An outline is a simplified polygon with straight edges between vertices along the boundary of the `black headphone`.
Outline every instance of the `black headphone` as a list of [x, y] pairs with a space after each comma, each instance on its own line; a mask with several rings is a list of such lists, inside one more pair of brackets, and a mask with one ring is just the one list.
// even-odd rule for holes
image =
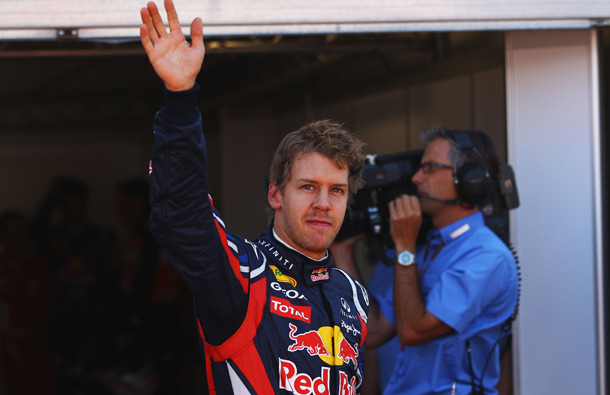
[[[473, 132], [462, 131], [458, 130], [447, 131], [451, 140], [459, 147], [460, 153], [466, 157], [466, 161], [457, 168], [454, 164], [454, 171], [453, 169], [455, 187], [458, 197], [458, 203], [472, 206], [481, 205], [488, 197], [493, 185], [493, 181], [490, 174], [489, 165], [481, 153], [474, 145], [470, 136]], [[488, 136], [480, 134], [484, 137]]]

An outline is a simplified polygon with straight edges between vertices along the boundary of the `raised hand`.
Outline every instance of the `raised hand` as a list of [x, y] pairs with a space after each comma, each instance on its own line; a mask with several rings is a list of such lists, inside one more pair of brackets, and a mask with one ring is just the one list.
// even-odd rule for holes
[[146, 7], [141, 9], [141, 18], [143, 23], [140, 27], [140, 35], [142, 44], [153, 67], [157, 74], [164, 82], [167, 89], [174, 91], [186, 90], [192, 88], [195, 84], [197, 76], [201, 68], [205, 53], [202, 22], [200, 18], [195, 18], [191, 25], [191, 45], [185, 38], [181, 30], [177, 13], [172, 0], [164, 0], [164, 6], [167, 13], [170, 31], [168, 32], [157, 7], [154, 2], [148, 2]]

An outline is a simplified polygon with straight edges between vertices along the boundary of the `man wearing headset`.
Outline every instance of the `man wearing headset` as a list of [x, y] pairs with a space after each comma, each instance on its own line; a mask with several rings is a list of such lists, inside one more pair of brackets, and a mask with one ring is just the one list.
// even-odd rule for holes
[[[403, 195], [390, 203], [390, 229], [396, 252], [393, 288], [375, 296], [369, 317], [366, 346], [370, 349], [384, 343], [396, 333], [403, 347], [397, 359], [390, 379], [383, 394], [497, 394], [496, 386], [500, 373], [500, 341], [506, 333], [507, 323], [516, 305], [518, 296], [518, 275], [514, 257], [503, 241], [486, 226], [480, 208], [493, 184], [490, 174], [497, 174], [497, 163], [490, 138], [481, 132], [451, 131], [436, 127], [422, 131], [420, 138], [426, 146], [419, 169], [411, 179], [417, 187], [417, 196]], [[425, 244], [415, 245], [422, 221], [422, 212], [430, 217], [433, 227], [429, 232]], [[353, 273], [353, 268], [343, 267]]]

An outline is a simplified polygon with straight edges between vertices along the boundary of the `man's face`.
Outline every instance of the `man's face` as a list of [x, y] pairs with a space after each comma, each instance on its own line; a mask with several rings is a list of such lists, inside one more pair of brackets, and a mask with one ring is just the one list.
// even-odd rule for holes
[[[457, 198], [457, 194], [454, 183], [453, 172], [451, 168], [443, 168], [432, 166], [420, 168], [411, 179], [416, 184], [422, 212], [430, 215], [433, 219], [437, 216], [441, 215], [449, 206], [441, 202], [426, 198], [426, 196], [442, 200], [453, 200]], [[424, 152], [421, 163], [423, 164], [431, 162], [453, 167], [449, 155], [451, 147], [449, 140], [439, 138], [428, 144]]]
[[316, 152], [299, 154], [294, 163], [292, 171], [282, 193], [275, 184], [271, 183], [268, 196], [270, 204], [275, 210], [274, 229], [280, 238], [294, 248], [312, 258], [319, 259], [323, 257], [333, 241], [341, 226], [345, 213], [348, 197], [348, 183], [349, 171], [347, 167], [341, 169], [330, 159]]

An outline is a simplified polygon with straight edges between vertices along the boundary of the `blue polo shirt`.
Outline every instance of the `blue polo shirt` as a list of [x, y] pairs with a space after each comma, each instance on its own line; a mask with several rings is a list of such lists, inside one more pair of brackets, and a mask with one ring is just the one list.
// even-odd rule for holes
[[[513, 255], [503, 242], [485, 225], [482, 214], [478, 212], [438, 230], [432, 229], [427, 236], [429, 242], [417, 251], [417, 262], [421, 292], [428, 311], [454, 329], [447, 334], [424, 344], [406, 347], [397, 357], [393, 372], [384, 393], [389, 395], [402, 394], [416, 395], [431, 394], [450, 394], [454, 385], [456, 394], [467, 394], [471, 392], [471, 374], [465, 341], [470, 340], [475, 384], [483, 381], [485, 394], [498, 394], [495, 389], [499, 376], [499, 348], [496, 343], [502, 334], [502, 327], [513, 311], [518, 295], [518, 275]], [[395, 323], [392, 300], [393, 286], [375, 296], [384, 315]]]

